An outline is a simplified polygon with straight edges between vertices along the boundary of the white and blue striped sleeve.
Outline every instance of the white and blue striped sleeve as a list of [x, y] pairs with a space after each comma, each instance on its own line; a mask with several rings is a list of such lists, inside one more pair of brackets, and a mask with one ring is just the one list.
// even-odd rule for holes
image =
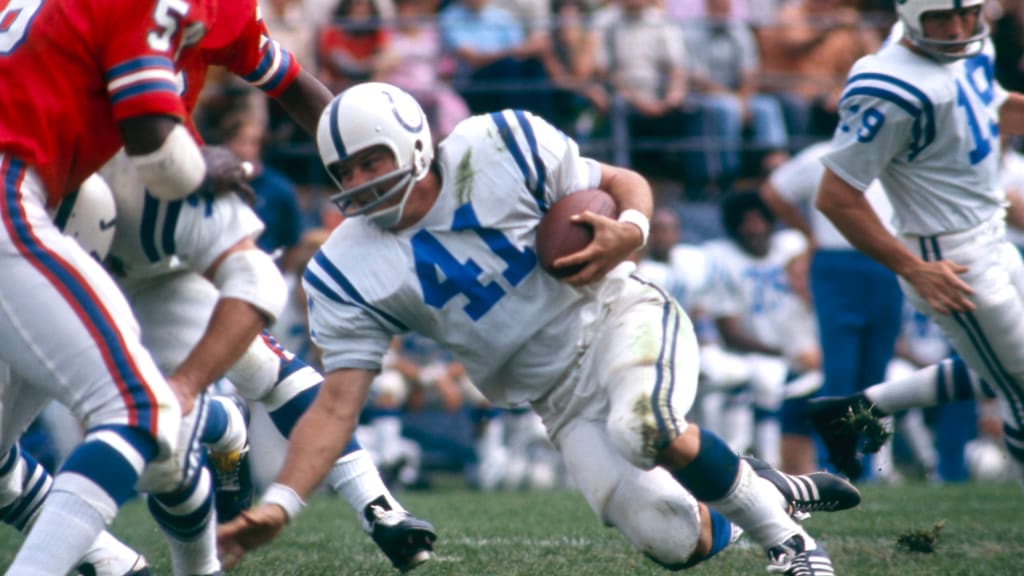
[[405, 327], [396, 319], [368, 303], [351, 282], [344, 272], [337, 268], [321, 249], [310, 262], [302, 277], [303, 284], [307, 297], [310, 337], [321, 353], [321, 360], [325, 372], [346, 368], [378, 370], [394, 334], [406, 331]]
[[926, 93], [907, 81], [885, 73], [868, 71], [853, 74], [848, 81], [841, 97], [839, 107], [840, 119], [832, 140], [832, 148], [823, 158], [824, 164], [851, 186], [864, 191], [895, 157], [909, 162], [936, 140], [935, 107]]

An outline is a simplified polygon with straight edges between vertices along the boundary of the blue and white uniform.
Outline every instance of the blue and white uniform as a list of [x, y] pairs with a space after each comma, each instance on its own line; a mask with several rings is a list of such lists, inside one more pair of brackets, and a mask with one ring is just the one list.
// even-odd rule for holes
[[[820, 159], [830, 150], [830, 144], [822, 142], [811, 146], [776, 169], [770, 177], [770, 185], [787, 203], [809, 206], [808, 219], [816, 246], [811, 265], [810, 278], [822, 352], [822, 366], [825, 377], [822, 394], [828, 396], [853, 394], [883, 379], [900, 329], [900, 314], [903, 298], [895, 274], [868, 256], [855, 249], [835, 227], [830, 220], [813, 206], [824, 169]], [[883, 224], [891, 228], [892, 208], [880, 184], [875, 180], [864, 193]]]
[[397, 231], [384, 231], [364, 217], [349, 218], [340, 225], [310, 263], [302, 279], [309, 301], [311, 337], [320, 349], [326, 372], [347, 368], [378, 370], [393, 335], [413, 331], [439, 341], [464, 365], [475, 385], [495, 404], [508, 407], [528, 401], [540, 415], [589, 504], [606, 523], [617, 526], [637, 547], [667, 563], [684, 562], [691, 554], [697, 533], [696, 502], [663, 468], [652, 468], [656, 454], [687, 427], [685, 416], [695, 397], [698, 367], [696, 339], [687, 317], [665, 291], [629, 273], [632, 264], [621, 265], [602, 281], [581, 290], [560, 282], [540, 268], [534, 248], [536, 226], [549, 206], [575, 191], [599, 186], [600, 164], [580, 156], [575, 142], [543, 120], [525, 112], [508, 110], [463, 120], [440, 146], [436, 160], [443, 184], [435, 204], [416, 225]]
[[946, 258], [970, 269], [960, 277], [973, 288], [974, 312], [938, 314], [901, 278], [901, 284], [910, 301], [939, 325], [963, 359], [996, 390], [1001, 399], [1007, 447], [1018, 463], [1024, 462], [1024, 312], [1024, 264], [1018, 251], [1006, 238], [1004, 215], [1005, 194], [999, 183], [999, 109], [1008, 96], [993, 76], [993, 51], [988, 41], [983, 53], [944, 65], [919, 55], [897, 43], [859, 61], [851, 71], [840, 102], [841, 120], [834, 137], [832, 150], [824, 157], [823, 163], [850, 185], [863, 191], [876, 176], [881, 181], [894, 208], [896, 229], [906, 246], [928, 262]]

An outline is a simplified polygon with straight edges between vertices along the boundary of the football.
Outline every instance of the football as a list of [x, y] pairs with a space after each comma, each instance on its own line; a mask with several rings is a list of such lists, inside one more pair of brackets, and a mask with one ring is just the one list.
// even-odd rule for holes
[[616, 202], [611, 195], [601, 189], [588, 189], [575, 192], [556, 202], [541, 219], [536, 232], [536, 250], [541, 266], [549, 273], [560, 278], [573, 275], [581, 269], [582, 265], [571, 266], [555, 269], [551, 263], [564, 256], [577, 252], [587, 246], [593, 238], [593, 228], [588, 224], [572, 222], [570, 218], [574, 215], [588, 211], [611, 218], [616, 218], [618, 214]]

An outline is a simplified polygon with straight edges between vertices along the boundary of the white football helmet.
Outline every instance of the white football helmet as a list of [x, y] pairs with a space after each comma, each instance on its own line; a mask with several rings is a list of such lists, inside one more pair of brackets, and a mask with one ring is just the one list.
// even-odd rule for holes
[[99, 174], [93, 174], [84, 181], [76, 192], [67, 196], [52, 215], [55, 223], [64, 234], [73, 238], [96, 259], [102, 262], [109, 252], [115, 233], [117, 210], [112, 190]]
[[[348, 88], [334, 98], [321, 115], [317, 131], [317, 143], [322, 162], [341, 192], [333, 195], [331, 199], [346, 217], [366, 214], [376, 225], [385, 229], [392, 228], [400, 222], [404, 207], [414, 184], [428, 175], [434, 152], [429, 125], [424, 111], [412, 96], [398, 87], [386, 83], [370, 82]], [[396, 158], [397, 170], [351, 189], [344, 189], [337, 175], [338, 165], [357, 153], [376, 146], [386, 146]], [[377, 198], [369, 203], [354, 207], [352, 200], [368, 190], [376, 190]], [[378, 210], [380, 206], [399, 195], [402, 199], [393, 206]], [[383, 191], [376, 188], [393, 180], [393, 184]]]
[[[977, 28], [970, 37], [964, 40], [953, 41], [925, 38], [920, 20], [924, 13], [935, 11], [958, 10], [975, 7], [982, 7], [986, 0], [897, 0], [896, 9], [899, 19], [903, 25], [903, 33], [909, 41], [933, 58], [942, 62], [949, 62], [964, 58], [973, 57], [981, 52], [989, 30], [983, 16], [979, 16]], [[945, 51], [951, 47], [960, 49], [955, 51]]]

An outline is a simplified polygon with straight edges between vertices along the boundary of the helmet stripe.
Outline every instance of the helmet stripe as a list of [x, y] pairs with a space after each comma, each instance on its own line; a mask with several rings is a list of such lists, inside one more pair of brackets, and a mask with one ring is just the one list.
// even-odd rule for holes
[[330, 133], [333, 145], [339, 156], [339, 160], [343, 160], [347, 158], [347, 153], [341, 136], [339, 124], [339, 110], [341, 98], [339, 97], [334, 99], [331, 104], [330, 117]]

